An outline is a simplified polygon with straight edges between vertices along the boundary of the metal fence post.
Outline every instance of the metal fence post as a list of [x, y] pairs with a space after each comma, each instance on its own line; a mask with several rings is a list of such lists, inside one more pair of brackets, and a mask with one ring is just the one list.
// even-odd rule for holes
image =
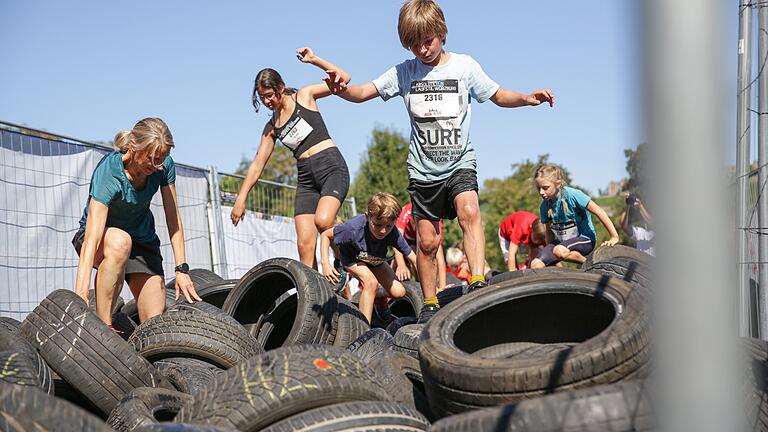
[[352, 210], [351, 212], [353, 217], [357, 215], [356, 205], [356, 201], [355, 197], [348, 198], [350, 199]]
[[215, 167], [211, 165], [208, 170], [209, 190], [210, 199], [208, 207], [210, 240], [214, 272], [223, 278], [228, 280], [228, 271], [222, 219], [221, 212], [221, 201], [217, 171]]

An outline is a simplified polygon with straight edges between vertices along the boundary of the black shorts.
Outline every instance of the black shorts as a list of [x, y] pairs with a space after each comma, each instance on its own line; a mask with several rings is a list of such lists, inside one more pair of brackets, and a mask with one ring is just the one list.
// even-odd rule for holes
[[553, 253], [555, 246], [560, 245], [565, 247], [570, 251], [575, 251], [580, 253], [581, 255], [586, 256], [594, 250], [595, 242], [588, 238], [580, 236], [578, 236], [557, 244], [550, 243], [540, 250], [536, 258], [542, 261], [547, 266], [553, 265], [560, 261]]
[[317, 204], [322, 196], [333, 196], [343, 203], [348, 191], [350, 182], [348, 169], [344, 159], [337, 147], [331, 147], [309, 157], [297, 160], [298, 176], [298, 183], [295, 200], [295, 215], [312, 214], [316, 212]]
[[[153, 242], [143, 243], [132, 241], [132, 246], [129, 258], [125, 268], [125, 274], [126, 282], [129, 274], [138, 273], [142, 273], [164, 277], [163, 260], [160, 250], [160, 240], [156, 236]], [[79, 257], [83, 243], [86, 230], [82, 228], [77, 231], [72, 240], [72, 243]]]
[[447, 179], [434, 182], [425, 182], [410, 180], [408, 189], [413, 207], [412, 214], [417, 218], [435, 221], [442, 219], [453, 219], [457, 217], [454, 201], [458, 194], [469, 191], [478, 191], [477, 175], [474, 169], [459, 169], [452, 173]]

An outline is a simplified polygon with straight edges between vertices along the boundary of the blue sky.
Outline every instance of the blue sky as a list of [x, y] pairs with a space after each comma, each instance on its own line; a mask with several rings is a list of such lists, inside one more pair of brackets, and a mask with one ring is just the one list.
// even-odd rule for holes
[[[311, 45], [317, 54], [345, 68], [356, 82], [368, 82], [396, 63], [411, 57], [399, 44], [396, 28], [400, 1], [389, 0], [335, 3], [284, 0], [279, 2], [134, 1], [130, 2], [80, 1], [76, 2], [0, 0], [0, 41], [3, 59], [0, 73], [0, 119], [88, 140], [110, 140], [118, 130], [130, 128], [140, 118], [157, 115], [168, 122], [177, 143], [172, 155], [177, 161], [198, 166], [216, 165], [223, 172], [232, 172], [243, 156], [253, 157], [268, 110], [256, 114], [249, 103], [255, 73], [266, 66], [277, 69], [291, 87], [319, 81], [323, 71], [297, 61], [293, 50]], [[472, 55], [492, 78], [504, 87], [524, 93], [548, 86], [556, 96], [555, 107], [501, 109], [490, 103], [474, 105], [472, 140], [477, 151], [480, 180], [509, 175], [511, 164], [545, 153], [570, 170], [575, 183], [594, 191], [626, 175], [623, 150], [646, 140], [641, 121], [641, 64], [639, 60], [637, 5], [633, 2], [609, 0], [572, 2], [512, 1], [475, 2], [443, 0], [449, 32], [446, 50]], [[401, 98], [383, 102], [379, 98], [359, 106], [331, 96], [318, 102], [332, 137], [346, 158], [352, 173], [356, 172], [374, 126], [392, 127], [405, 133], [409, 124]]]

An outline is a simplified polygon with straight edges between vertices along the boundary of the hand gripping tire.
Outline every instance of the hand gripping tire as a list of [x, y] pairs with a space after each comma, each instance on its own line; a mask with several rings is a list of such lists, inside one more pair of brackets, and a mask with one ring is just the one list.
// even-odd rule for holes
[[[565, 273], [542, 272], [515, 279], [484, 289], [455, 301], [426, 324], [419, 349], [420, 361], [430, 405], [439, 417], [481, 407], [497, 405], [556, 392], [615, 382], [633, 377], [647, 361], [649, 334], [644, 301], [631, 286], [622, 281], [605, 276], [574, 271]], [[544, 344], [576, 344], [570, 347], [523, 358], [487, 359], [472, 354], [484, 348], [510, 342], [530, 342]]]

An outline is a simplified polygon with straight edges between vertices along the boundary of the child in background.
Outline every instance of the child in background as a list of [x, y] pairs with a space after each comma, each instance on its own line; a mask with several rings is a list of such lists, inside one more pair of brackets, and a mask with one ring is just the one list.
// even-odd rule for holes
[[444, 51], [448, 30], [443, 11], [434, 0], [410, 0], [401, 7], [398, 24], [400, 43], [415, 57], [392, 67], [375, 80], [364, 84], [347, 86], [340, 74], [330, 70], [327, 82], [332, 92], [349, 101], [359, 103], [380, 97], [385, 101], [396, 96], [402, 97], [410, 119], [410, 147], [408, 160], [409, 188], [418, 234], [418, 270], [425, 299], [418, 322], [425, 323], [440, 309], [436, 296], [436, 256], [439, 245], [438, 220], [459, 218], [472, 278], [468, 291], [488, 286], [484, 276], [485, 242], [479, 205], [476, 159], [470, 132], [472, 101], [482, 103], [489, 100], [498, 106], [507, 108], [548, 104], [552, 106], [554, 99], [551, 91], [544, 89], [528, 94], [518, 93], [501, 87], [489, 77], [471, 56]]
[[655, 236], [655, 232], [652, 228], [653, 219], [642, 202], [637, 194], [630, 194], [626, 200], [626, 207], [622, 215], [621, 222], [621, 228], [634, 240], [637, 249], [650, 255], [655, 257], [655, 250], [653, 240]]
[[[531, 261], [538, 255], [539, 248], [546, 245], [546, 226], [540, 222], [539, 217], [532, 213], [525, 211], [518, 211], [509, 215], [500, 225], [498, 234], [499, 238], [499, 242], [508, 271], [514, 271], [530, 266]], [[517, 262], [517, 253], [518, 249], [521, 245], [526, 247], [527, 260], [521, 264]]]
[[450, 247], [446, 253], [446, 270], [451, 272], [455, 276], [463, 282], [469, 283], [471, 276], [465, 255], [458, 247]]
[[612, 222], [604, 210], [580, 190], [566, 186], [563, 173], [556, 165], [542, 165], [537, 168], [534, 177], [536, 188], [543, 200], [540, 207], [540, 219], [555, 236], [539, 253], [537, 257], [532, 261], [531, 268], [540, 268], [557, 264], [561, 261], [567, 261], [581, 264], [586, 260], [585, 256], [593, 250], [596, 240], [596, 235], [590, 213], [595, 214], [609, 233], [610, 239], [602, 243], [603, 246], [612, 246], [618, 243], [619, 236]]
[[[415, 219], [412, 214], [412, 203], [408, 202], [403, 208], [396, 222], [396, 226], [410, 247], [415, 250], [418, 256]], [[444, 290], [446, 285], [446, 264], [442, 244], [442, 231], [443, 229], [442, 220], [439, 221], [440, 243], [436, 256], [437, 264], [437, 292]], [[401, 281], [410, 279], [411, 275], [403, 255], [395, 249], [394, 252], [394, 268], [397, 278]]]
[[342, 265], [351, 275], [359, 280], [362, 286], [359, 307], [370, 323], [375, 312], [380, 324], [386, 325], [394, 319], [387, 305], [387, 297], [377, 297], [377, 289], [380, 284], [391, 298], [402, 298], [406, 292], [402, 283], [398, 281], [392, 268], [386, 264], [388, 246], [398, 249], [410, 262], [415, 268], [416, 256], [398, 230], [394, 229], [394, 223], [400, 213], [401, 208], [395, 197], [389, 193], [379, 192], [372, 197], [368, 204], [366, 213], [352, 218], [348, 221], [323, 232], [321, 238], [321, 258], [324, 276], [330, 281], [338, 280], [339, 274], [330, 263], [328, 257], [328, 250], [332, 242], [338, 249]]

